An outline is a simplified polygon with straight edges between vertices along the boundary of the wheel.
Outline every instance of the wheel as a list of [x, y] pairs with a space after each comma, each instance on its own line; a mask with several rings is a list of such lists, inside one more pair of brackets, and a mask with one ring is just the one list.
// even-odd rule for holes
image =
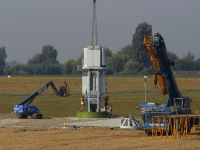
[[43, 119], [43, 115], [39, 113], [36, 113], [32, 115], [32, 118], [35, 119]]
[[148, 136], [152, 135], [152, 132], [149, 130], [145, 130], [145, 132]]
[[19, 119], [27, 119], [29, 117], [25, 114], [19, 114], [17, 115]]

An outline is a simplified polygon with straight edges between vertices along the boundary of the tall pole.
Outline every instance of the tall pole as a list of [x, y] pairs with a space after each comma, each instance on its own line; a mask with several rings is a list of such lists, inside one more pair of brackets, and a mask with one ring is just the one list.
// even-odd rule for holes
[[145, 103], [146, 101], [146, 90], [147, 80], [147, 76], [144, 76], [144, 81], [145, 93]]
[[96, 40], [96, 46], [98, 43], [98, 39], [97, 26], [96, 10], [96, 0], [93, 0], [93, 15], [92, 28], [92, 38], [91, 45], [93, 45], [93, 40], [95, 34]]

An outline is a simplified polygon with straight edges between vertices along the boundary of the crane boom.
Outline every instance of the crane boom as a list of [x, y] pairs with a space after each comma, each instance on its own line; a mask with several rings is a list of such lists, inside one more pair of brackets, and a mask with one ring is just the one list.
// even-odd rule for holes
[[49, 87], [49, 84], [51, 86], [55, 93], [55, 94], [59, 96], [59, 93], [57, 89], [52, 81], [49, 81], [49, 82], [37, 90], [32, 94], [25, 99], [17, 105], [21, 105], [30, 104], [37, 95], [38, 95]]
[[[157, 56], [155, 55], [153, 51], [154, 51], [154, 46], [152, 44], [152, 36], [150, 36], [144, 35], [143, 46], [144, 46], [146, 50], [150, 61], [151, 61], [153, 68], [155, 72], [159, 72], [161, 71], [160, 64], [160, 63]], [[167, 86], [164, 76], [160, 75], [156, 75], [154, 80], [158, 80], [161, 90], [163, 94], [168, 94]], [[155, 84], [158, 82], [154, 82]]]
[[154, 47], [153, 52], [154, 55], [156, 60], [158, 63], [160, 70], [156, 70], [155, 73], [156, 75], [161, 76], [162, 76], [163, 80], [165, 80], [165, 82], [168, 92], [169, 97], [168, 99], [167, 106], [174, 106], [174, 99], [172, 98], [179, 98], [181, 97], [181, 93], [180, 93], [176, 82], [174, 77], [172, 67], [175, 64], [169, 60], [167, 53], [167, 48], [166, 48], [164, 40], [162, 36], [158, 33], [152, 36], [152, 46]]

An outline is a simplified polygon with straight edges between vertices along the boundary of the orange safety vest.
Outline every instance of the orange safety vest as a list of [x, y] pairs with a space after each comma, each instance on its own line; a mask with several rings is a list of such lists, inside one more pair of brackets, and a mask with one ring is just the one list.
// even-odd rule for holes
[[84, 104], [84, 98], [81, 97], [81, 104]]

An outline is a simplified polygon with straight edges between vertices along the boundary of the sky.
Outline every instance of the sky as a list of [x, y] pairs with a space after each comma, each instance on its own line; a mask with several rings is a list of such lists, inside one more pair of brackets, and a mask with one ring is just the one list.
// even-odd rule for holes
[[[57, 58], [60, 63], [64, 63], [70, 59], [77, 59], [82, 53], [84, 48], [91, 44], [93, 8], [93, 0], [9, 0], [0, 0], [0, 47], [5, 46], [7, 55], [6, 62], [17, 61], [23, 63], [25, 63], [36, 54], [42, 52], [42, 47], [46, 45], [52, 45], [58, 52]], [[195, 59], [200, 58], [200, 48], [199, 44], [200, 26], [200, 0], [117, 0], [96, 0], [97, 31], [99, 36], [98, 45], [108, 48], [114, 53], [115, 53], [125, 46], [132, 43], [132, 37], [139, 23], [147, 22], [148, 24], [152, 25], [153, 33], [159, 32], [163, 36], [168, 51], [174, 53], [180, 58], [187, 55], [188, 51], [195, 55]]]

